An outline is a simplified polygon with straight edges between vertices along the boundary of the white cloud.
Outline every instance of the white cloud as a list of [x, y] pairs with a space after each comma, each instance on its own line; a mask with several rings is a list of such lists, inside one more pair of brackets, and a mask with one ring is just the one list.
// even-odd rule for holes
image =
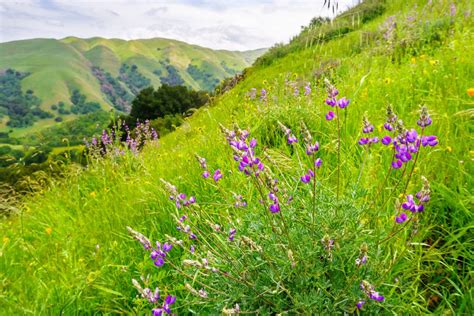
[[[190, 43], [217, 49], [245, 50], [271, 46], [278, 42], [285, 42], [298, 33], [302, 25], [307, 25], [314, 16], [329, 16], [330, 12], [323, 7], [324, 0], [291, 1], [287, 0], [237, 1], [203, 0], [155, 1], [147, 0], [0, 0], [0, 34], [0, 42], [30, 38], [62, 38], [67, 36], [90, 37], [96, 36], [129, 39], [161, 37], [177, 39]], [[340, 0], [339, 8], [344, 8], [358, 0]]]

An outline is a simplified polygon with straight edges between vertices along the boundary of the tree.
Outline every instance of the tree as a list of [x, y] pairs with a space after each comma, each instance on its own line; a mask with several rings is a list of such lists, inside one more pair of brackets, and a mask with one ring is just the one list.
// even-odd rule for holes
[[207, 102], [208, 98], [207, 93], [202, 91], [194, 91], [183, 86], [170, 86], [165, 84], [156, 90], [151, 87], [143, 89], [137, 96], [132, 103], [132, 107], [130, 117], [134, 120], [150, 120], [169, 115], [173, 115], [177, 114], [182, 115], [188, 110], [192, 108], [199, 108]]

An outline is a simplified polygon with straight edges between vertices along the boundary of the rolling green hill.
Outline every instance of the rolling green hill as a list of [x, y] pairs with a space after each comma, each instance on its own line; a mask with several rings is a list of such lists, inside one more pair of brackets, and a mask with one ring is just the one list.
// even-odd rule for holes
[[[18, 72], [27, 74], [21, 81], [22, 91], [32, 90], [34, 94], [41, 102], [40, 109], [50, 113], [50, 117], [44, 117], [32, 120], [37, 121], [32, 128], [15, 129], [14, 135], [22, 135], [55, 123], [54, 119], [59, 117], [63, 120], [73, 119], [77, 115], [70, 112], [72, 91], [77, 89], [90, 102], [98, 102], [104, 110], [115, 108], [122, 111], [129, 111], [130, 101], [139, 90], [149, 85], [158, 86], [163, 83], [186, 85], [194, 89], [211, 91], [222, 79], [233, 76], [249, 66], [264, 50], [257, 50], [245, 52], [214, 50], [174, 40], [164, 39], [127, 40], [96, 38], [84, 39], [69, 37], [61, 40], [49, 39], [35, 39], [0, 43], [0, 70], [12, 69]], [[0, 111], [0, 132], [8, 131], [12, 126], [7, 126], [9, 115]], [[58, 113], [50, 107], [60, 102], [65, 102], [65, 113]], [[26, 123], [21, 126], [12, 127], [29, 127], [32, 123]]]
[[[29, 182], [39, 190], [0, 224], [3, 236], [0, 250], [0, 314], [149, 314], [151, 307], [130, 282], [143, 276], [152, 290], [158, 286], [162, 299], [169, 294], [178, 296], [171, 310], [180, 315], [237, 315], [237, 305], [243, 314], [322, 315], [470, 315], [474, 309], [473, 280], [474, 221], [472, 212], [473, 166], [472, 142], [474, 91], [474, 29], [471, 1], [370, 0], [363, 3], [329, 23], [305, 30], [288, 45], [275, 47], [250, 68], [243, 79], [208, 106], [200, 108], [175, 131], [148, 145], [137, 155], [130, 151], [91, 161], [86, 170], [70, 167], [65, 179], [44, 185], [44, 181]], [[397, 146], [383, 146], [381, 142], [360, 146], [364, 117], [374, 124], [371, 136], [406, 136], [405, 128], [419, 128], [421, 105], [428, 107], [433, 122], [418, 135], [436, 135], [440, 144], [420, 147], [416, 157], [397, 170], [390, 167]], [[275, 179], [269, 184], [241, 173], [233, 155], [240, 152], [225, 139], [221, 126], [230, 129], [238, 125], [256, 139], [255, 152]], [[423, 184], [422, 175], [431, 183], [431, 199], [422, 212], [410, 213], [404, 225], [393, 221], [409, 194], [415, 194]], [[162, 267], [155, 266], [148, 252], [127, 233], [127, 225], [155, 241], [174, 243]], [[315, 170], [314, 187], [299, 180], [313, 163], [305, 152], [303, 122], [320, 146], [316, 154], [324, 163]], [[344, 110], [337, 108], [336, 118], [330, 122], [325, 118], [329, 110], [324, 79], [330, 79], [351, 103]], [[190, 208], [177, 209], [161, 179], [171, 182], [181, 192], [197, 197]], [[282, 212], [272, 214], [265, 205], [271, 198], [267, 188], [278, 185]], [[223, 172], [222, 180], [204, 179], [195, 155], [207, 158], [207, 168]], [[196, 241], [176, 229], [182, 214], [188, 215], [187, 222], [198, 236]], [[384, 130], [388, 104], [398, 116], [397, 131]], [[289, 145], [286, 137], [293, 132], [300, 141]], [[208, 269], [207, 263], [218, 266], [218, 274]], [[292, 130], [288, 133], [279, 127], [279, 121]], [[362, 254], [368, 255], [367, 262], [361, 263]], [[355, 305], [365, 301], [361, 312]], [[76, 46], [88, 47], [83, 41]]]

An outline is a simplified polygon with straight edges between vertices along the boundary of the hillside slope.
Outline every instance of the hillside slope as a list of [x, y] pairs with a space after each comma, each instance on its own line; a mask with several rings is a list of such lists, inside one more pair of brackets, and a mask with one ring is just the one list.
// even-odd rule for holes
[[[150, 85], [157, 87], [163, 83], [174, 85], [179, 84], [186, 85], [194, 89], [211, 91], [221, 80], [235, 75], [251, 64], [264, 50], [241, 52], [234, 51], [214, 50], [174, 40], [164, 39], [127, 40], [96, 38], [84, 39], [69, 37], [61, 40], [49, 39], [36, 39], [0, 43], [0, 70], [10, 69], [29, 74], [21, 81], [22, 91], [32, 90], [41, 101], [40, 108], [44, 111], [57, 115], [51, 107], [59, 102], [65, 102], [65, 110], [70, 110], [70, 100], [73, 90], [78, 89], [88, 101], [100, 103], [105, 110], [112, 108], [123, 111], [129, 110], [131, 98], [141, 89]], [[54, 125], [53, 117], [41, 119], [35, 126]], [[1, 119], [0, 131], [7, 131], [8, 114]], [[69, 120], [77, 116], [67, 112], [60, 115], [61, 119]]]
[[[381, 6], [380, 12], [363, 23], [356, 23], [364, 5], [354, 8], [353, 13], [324, 26], [325, 38], [312, 44], [283, 47], [284, 51], [272, 50], [261, 65], [249, 70], [245, 79], [210, 106], [200, 109], [176, 131], [149, 145], [139, 154], [95, 161], [85, 170], [71, 170], [66, 180], [54, 183], [40, 195], [32, 197], [18, 213], [0, 223], [4, 235], [0, 258], [1, 302], [4, 314], [49, 313], [149, 313], [148, 307], [130, 284], [131, 279], [150, 274], [152, 284], [159, 286], [163, 294], [172, 293], [179, 297], [172, 309], [179, 314], [218, 314], [224, 308], [239, 303], [243, 311], [266, 313], [311, 311], [315, 314], [356, 313], [355, 304], [362, 296], [359, 279], [341, 277], [336, 280], [330, 276], [353, 272], [373, 281], [386, 299], [363, 307], [370, 314], [467, 314], [474, 309], [472, 293], [473, 249], [472, 182], [472, 80], [474, 73], [474, 35], [470, 1], [458, 2], [453, 10], [451, 1], [395, 1], [367, 1]], [[176, 185], [180, 191], [195, 195], [204, 213], [223, 224], [249, 225], [247, 232], [256, 238], [271, 230], [262, 225], [269, 214], [262, 215], [257, 190], [238, 169], [219, 126], [230, 128], [236, 123], [257, 139], [259, 155], [267, 147], [268, 163], [277, 169], [281, 184], [294, 192], [296, 203], [285, 207], [285, 216], [302, 213], [305, 227], [309, 224], [312, 191], [301, 184], [299, 178], [304, 172], [304, 151], [289, 146], [278, 125], [278, 120], [298, 133], [303, 120], [321, 145], [318, 155], [324, 162], [317, 175], [321, 181], [318, 209], [322, 214], [335, 199], [340, 173], [342, 201], [339, 221], [310, 230], [300, 247], [323, 249], [320, 243], [326, 232], [333, 234], [342, 228], [335, 250], [335, 265], [343, 259], [338, 254], [347, 251], [347, 266], [309, 275], [292, 273], [291, 260], [285, 251], [268, 252], [283, 257], [276, 265], [289, 275], [267, 289], [260, 283], [256, 293], [240, 284], [224, 289], [226, 300], [216, 301], [212, 296], [198, 304], [182, 284], [189, 281], [168, 266], [156, 268], [142, 248], [127, 234], [126, 226], [130, 226], [155, 240], [164, 240], [165, 233], [178, 237], [174, 216], [179, 214], [160, 180], [165, 179]], [[417, 165], [407, 171], [389, 169], [392, 158], [389, 148], [376, 143], [369, 151], [358, 145], [364, 114], [374, 123], [376, 135], [382, 136], [388, 103], [408, 127], [416, 126], [420, 105], [427, 105], [434, 123], [426, 132], [439, 138], [438, 147], [423, 148]], [[432, 193], [430, 204], [405, 233], [397, 235], [387, 244], [369, 243], [369, 266], [359, 269], [354, 265], [361, 243], [376, 237], [376, 228], [388, 234], [393, 228], [396, 199], [419, 188], [422, 174], [430, 180]], [[341, 95], [350, 98], [350, 105], [341, 116], [341, 169], [338, 173], [337, 129], [334, 121], [325, 121], [328, 108], [323, 78], [330, 78], [337, 86]], [[225, 176], [219, 183], [203, 180], [195, 154], [205, 157], [212, 169], [220, 168]], [[233, 206], [235, 194], [244, 194], [249, 208], [237, 209]], [[321, 250], [308, 267], [321, 265], [325, 252]], [[299, 268], [310, 253], [295, 253]], [[264, 299], [291, 306], [292, 310], [276, 308]], [[299, 286], [301, 281], [311, 283], [303, 290], [292, 292], [290, 286]], [[170, 253], [171, 260], [188, 255], [183, 251]], [[333, 296], [323, 296], [338, 286], [341, 290]], [[405, 190], [396, 190], [401, 181], [407, 181]], [[374, 207], [373, 200], [387, 200]], [[308, 81], [312, 91], [305, 94]], [[275, 275], [260, 273], [261, 278]], [[299, 223], [289, 222], [290, 229]], [[355, 207], [361, 211], [353, 217]]]

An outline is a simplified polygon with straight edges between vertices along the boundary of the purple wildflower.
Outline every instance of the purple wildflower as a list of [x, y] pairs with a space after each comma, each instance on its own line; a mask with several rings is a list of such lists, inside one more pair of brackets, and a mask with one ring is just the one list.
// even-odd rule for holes
[[234, 160], [239, 162], [238, 170], [242, 172], [248, 176], [253, 175], [258, 176], [264, 169], [264, 165], [259, 158], [255, 156], [255, 149], [257, 145], [256, 140], [252, 139], [247, 145], [249, 133], [245, 131], [240, 130], [234, 131], [229, 130], [222, 126], [221, 125], [221, 130], [222, 130], [229, 144], [234, 151]]
[[358, 142], [359, 145], [365, 145], [369, 143], [369, 138], [361, 138]]
[[221, 169], [217, 169], [214, 173], [213, 178], [215, 182], [218, 182], [223, 176], [220, 170]]
[[322, 159], [321, 158], [317, 158], [314, 163], [314, 164], [316, 168], [320, 168], [322, 163]]
[[229, 234], [229, 238], [228, 236], [229, 241], [234, 241], [235, 236], [236, 232], [236, 230], [237, 229], [233, 228], [231, 230], [230, 228]]
[[[153, 291], [149, 288], [142, 288], [142, 287], [138, 281], [134, 279], [132, 279], [132, 283], [136, 289], [137, 289], [141, 296], [141, 297], [146, 299], [152, 304], [156, 304], [160, 298], [159, 291], [158, 287]], [[142, 280], [144, 279], [142, 276]]]
[[406, 221], [408, 218], [406, 214], [407, 213], [403, 213], [403, 211], [400, 215], [395, 217], [395, 221], [398, 223], [402, 223]]
[[127, 226], [127, 230], [131, 233], [133, 237], [141, 243], [146, 250], [151, 250], [152, 248], [150, 240], [144, 236], [144, 235], [132, 229], [132, 228]]
[[329, 111], [325, 116], [326, 120], [330, 121], [334, 119], [335, 115], [336, 114], [332, 111]]
[[[339, 99], [337, 99], [339, 92], [335, 86], [333, 85], [326, 79], [325, 82], [328, 96], [325, 100], [326, 104], [332, 107], [337, 106], [342, 109], [346, 108], [349, 105], [350, 101], [345, 97], [343, 97]], [[331, 110], [327, 115], [326, 113], [326, 118], [328, 121], [333, 119], [334, 118], [334, 114]]]
[[264, 102], [268, 101], [267, 100], [267, 92], [266, 90], [262, 88], [261, 91], [260, 100]]
[[450, 16], [454, 17], [455, 15], [456, 17], [456, 6], [454, 2], [453, 1], [450, 5]]
[[310, 144], [310, 143], [306, 145], [306, 154], [308, 155], [312, 155], [319, 150], [319, 143], [317, 142], [313, 143], [315, 144]]
[[361, 300], [357, 302], [356, 306], [358, 310], [361, 310], [363, 306], [366, 302], [367, 301]]
[[172, 245], [168, 243], [165, 243], [162, 248], [160, 242], [156, 241], [156, 248], [152, 248], [151, 251], [150, 257], [154, 262], [155, 266], [159, 267], [163, 266], [165, 262], [166, 254], [172, 249]]
[[368, 297], [373, 300], [378, 301], [384, 301], [384, 296], [380, 294], [376, 291], [375, 290], [374, 286], [372, 285], [368, 282], [364, 280], [363, 280], [360, 285], [361, 288]]
[[426, 127], [432, 124], [432, 120], [429, 115], [428, 110], [424, 105], [421, 109], [420, 117], [417, 123], [420, 127], [424, 129]]
[[171, 314], [171, 305], [175, 303], [176, 299], [176, 296], [174, 296], [168, 295], [165, 300], [163, 304], [162, 308], [167, 314]]
[[392, 139], [391, 137], [387, 135], [388, 136], [384, 136], [381, 141], [383, 145], [388, 146], [390, 143], [391, 145]]
[[338, 106], [342, 109], [346, 108], [349, 105], [350, 101], [351, 100], [349, 100], [345, 97], [344, 97], [338, 100]]
[[244, 200], [242, 195], [238, 195], [234, 194], [235, 201], [234, 206], [237, 208], [241, 207], [245, 207], [247, 206], [247, 202], [245, 201]]
[[274, 203], [269, 206], [269, 210], [273, 213], [277, 213], [280, 212], [280, 207], [278, 203]]
[[304, 95], [307, 96], [311, 94], [311, 87], [309, 82], [307, 82], [307, 83], [304, 87]]
[[439, 142], [436, 136], [423, 136], [421, 140], [421, 142], [423, 146], [424, 147], [428, 146], [432, 147], [436, 146]]
[[392, 168], [396, 169], [400, 169], [403, 165], [402, 161], [399, 159], [397, 160], [392, 161], [391, 166], [392, 164]]
[[203, 178], [207, 179], [210, 175], [209, 170], [208, 172], [207, 170], [203, 172], [202, 175]]
[[309, 183], [311, 179], [311, 176], [308, 174], [304, 174], [306, 175], [301, 176], [301, 182], [305, 183]]
[[298, 142], [297, 138], [292, 134], [291, 130], [280, 122], [278, 122], [279, 125], [282, 130], [287, 138], [287, 143], [291, 145], [292, 144]]

